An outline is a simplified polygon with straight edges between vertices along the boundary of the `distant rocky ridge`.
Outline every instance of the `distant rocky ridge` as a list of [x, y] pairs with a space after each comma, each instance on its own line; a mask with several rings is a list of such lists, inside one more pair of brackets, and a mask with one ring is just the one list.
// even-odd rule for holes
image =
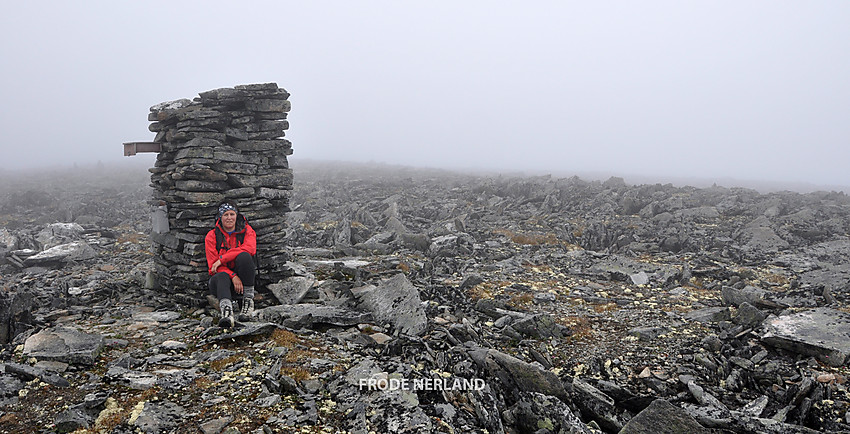
[[[39, 264], [0, 264], [5, 281], [0, 315], [12, 343], [3, 348], [0, 378], [0, 431], [12, 432], [22, 426], [64, 432], [79, 430], [115, 432], [294, 432], [304, 428], [334, 432], [525, 432], [632, 433], [669, 432], [798, 433], [850, 431], [850, 394], [846, 391], [850, 284], [850, 199], [837, 192], [760, 194], [748, 189], [674, 187], [670, 185], [630, 186], [617, 179], [592, 183], [577, 178], [468, 176], [446, 171], [386, 167], [297, 164], [285, 239], [291, 250], [292, 275], [268, 287], [258, 317], [231, 330], [219, 329], [210, 309], [188, 308], [177, 298], [146, 288], [146, 276], [154, 264], [145, 244], [151, 227], [143, 194], [100, 193], [101, 201], [116, 205], [96, 212], [109, 226], [68, 221], [59, 226], [34, 219], [9, 227], [14, 215], [0, 215], [10, 245], [3, 255], [40, 254], [53, 245], [85, 242], [96, 254]], [[52, 205], [34, 205], [16, 196], [18, 215], [35, 215]], [[392, 390], [364, 386], [370, 380], [403, 382], [421, 386]], [[90, 202], [80, 188], [74, 203]]]
[[151, 107], [150, 130], [157, 133], [154, 141], [162, 145], [155, 166], [150, 170], [154, 196], [153, 205], [163, 207], [167, 224], [155, 225], [153, 235], [156, 269], [160, 286], [169, 291], [175, 290], [190, 294], [204, 288], [208, 279], [203, 240], [206, 232], [212, 228], [218, 205], [225, 200], [235, 203], [257, 231], [260, 266], [259, 280], [265, 283], [275, 282], [289, 274], [284, 266], [288, 258], [283, 242], [285, 215], [289, 208], [289, 192], [292, 188], [292, 174], [286, 157], [292, 153], [291, 143], [282, 137], [288, 128], [287, 114], [290, 110], [289, 93], [272, 83], [244, 85], [201, 92], [196, 99], [165, 102]]

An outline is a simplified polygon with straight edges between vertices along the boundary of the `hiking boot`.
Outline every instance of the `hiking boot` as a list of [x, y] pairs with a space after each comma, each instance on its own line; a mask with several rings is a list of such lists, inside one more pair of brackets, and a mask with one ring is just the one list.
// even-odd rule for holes
[[249, 321], [252, 317], [254, 313], [254, 299], [244, 299], [242, 302], [242, 306], [239, 318], [240, 321]]
[[225, 328], [229, 328], [234, 327], [235, 323], [233, 309], [231, 300], [225, 299], [220, 301], [221, 311], [222, 316], [219, 322], [219, 326]]

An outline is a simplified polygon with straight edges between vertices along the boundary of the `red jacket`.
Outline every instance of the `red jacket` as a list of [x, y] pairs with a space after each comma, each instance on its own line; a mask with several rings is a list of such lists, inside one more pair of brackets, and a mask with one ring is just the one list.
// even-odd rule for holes
[[[220, 225], [220, 219], [215, 222], [216, 229], [210, 230], [205, 237], [205, 248], [209, 274], [212, 275], [221, 272], [226, 272], [231, 278], [236, 275], [233, 269], [235, 259], [241, 252], [247, 252], [253, 256], [256, 255], [256, 234], [252, 227], [248, 224], [244, 216], [240, 214], [237, 216], [236, 229], [232, 234], [228, 234]], [[224, 236], [223, 245], [220, 249], [217, 249], [216, 234], [217, 229]], [[221, 265], [217, 268], [216, 273], [212, 272], [211, 267], [217, 260], [221, 260]], [[244, 233], [244, 238], [241, 244], [238, 241], [237, 235]]]

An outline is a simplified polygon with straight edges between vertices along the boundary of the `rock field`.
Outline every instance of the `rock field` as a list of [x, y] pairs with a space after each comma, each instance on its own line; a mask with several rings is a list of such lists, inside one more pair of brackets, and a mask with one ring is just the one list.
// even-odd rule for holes
[[847, 391], [850, 352], [850, 197], [836, 192], [762, 194], [745, 188], [628, 185], [616, 177], [603, 182], [568, 178], [477, 175], [390, 166], [296, 161], [285, 238], [293, 276], [258, 289], [256, 318], [221, 330], [210, 307], [190, 305], [154, 286], [148, 172], [95, 166], [52, 173], [0, 174], [0, 432], [386, 433], [773, 433], [850, 432], [850, 396]]

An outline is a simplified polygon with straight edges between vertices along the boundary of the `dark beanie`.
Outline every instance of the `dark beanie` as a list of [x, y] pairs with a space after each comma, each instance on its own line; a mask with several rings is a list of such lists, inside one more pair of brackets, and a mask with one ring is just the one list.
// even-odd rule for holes
[[219, 206], [217, 217], [216, 220], [220, 219], [225, 212], [229, 210], [233, 210], [233, 211], [238, 213], [238, 211], [235, 206], [229, 203], [225, 203]]

